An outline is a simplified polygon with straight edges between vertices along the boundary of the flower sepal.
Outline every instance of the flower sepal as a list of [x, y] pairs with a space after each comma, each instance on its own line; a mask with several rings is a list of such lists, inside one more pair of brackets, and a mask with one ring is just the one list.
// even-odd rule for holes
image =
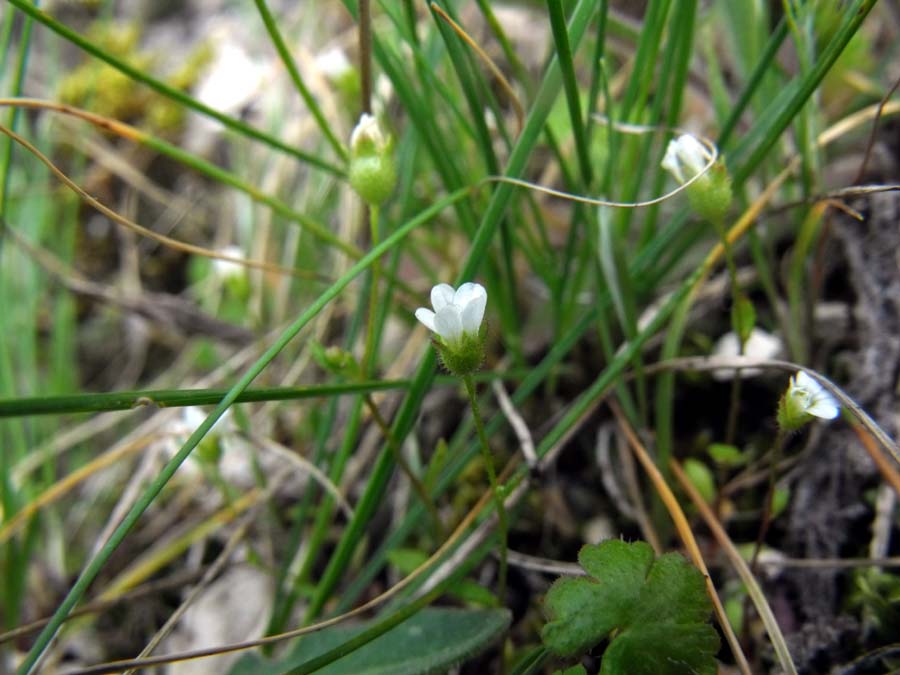
[[707, 174], [687, 188], [689, 204], [696, 213], [709, 222], [718, 223], [723, 222], [731, 204], [733, 198], [730, 175], [722, 162], [718, 160], [710, 169]]
[[464, 333], [454, 344], [445, 343], [439, 336], [432, 336], [432, 342], [439, 356], [442, 365], [450, 374], [461, 376], [477, 372], [483, 364], [485, 356], [484, 341], [481, 334]]

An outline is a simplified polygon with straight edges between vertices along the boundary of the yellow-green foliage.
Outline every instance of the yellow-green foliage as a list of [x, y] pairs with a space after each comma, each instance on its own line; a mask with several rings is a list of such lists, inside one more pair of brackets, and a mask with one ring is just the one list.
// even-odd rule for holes
[[[181, 129], [184, 113], [182, 106], [160, 95], [100, 60], [88, 59], [61, 80], [58, 93], [61, 102], [88, 109], [101, 115], [144, 127], [154, 133], [175, 133]], [[88, 30], [87, 37], [101, 49], [139, 69], [150, 72], [159, 60], [152, 54], [139, 50], [141, 32], [136, 24], [125, 25], [108, 22], [97, 22]], [[193, 51], [179, 68], [164, 80], [175, 88], [187, 90], [195, 83], [212, 57], [212, 47], [203, 43]]]

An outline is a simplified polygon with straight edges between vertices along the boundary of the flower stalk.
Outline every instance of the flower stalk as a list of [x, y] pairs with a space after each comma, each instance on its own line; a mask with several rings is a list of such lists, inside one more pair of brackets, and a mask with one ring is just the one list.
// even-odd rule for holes
[[466, 388], [472, 410], [474, 422], [479, 440], [483, 461], [489, 480], [498, 520], [498, 534], [500, 541], [500, 562], [498, 576], [498, 596], [502, 604], [506, 597], [507, 569], [508, 527], [503, 492], [498, 481], [492, 453], [488, 441], [479, 409], [474, 381], [471, 374], [466, 374], [462, 378]]
[[[690, 134], [684, 134], [669, 142], [661, 166], [670, 173], [681, 185], [685, 186], [691, 206], [695, 212], [714, 226], [722, 246], [732, 294], [731, 324], [739, 342], [739, 354], [743, 354], [755, 321], [755, 314], [752, 303], [740, 289], [735, 261], [725, 226], [725, 218], [732, 201], [731, 179], [724, 165], [706, 145]], [[732, 444], [736, 434], [741, 388], [741, 372], [737, 369], [732, 380], [730, 403], [725, 435], [725, 444]]]
[[415, 313], [416, 318], [434, 333], [433, 344], [439, 355], [444, 366], [449, 372], [462, 378], [469, 398], [482, 456], [492, 493], [498, 520], [498, 533], [500, 541], [500, 564], [498, 576], [498, 595], [503, 603], [506, 593], [508, 532], [508, 525], [502, 488], [499, 484], [493, 458], [478, 405], [473, 373], [480, 369], [484, 359], [484, 332], [482, 324], [487, 300], [486, 290], [480, 284], [468, 282], [455, 289], [447, 284], [437, 284], [431, 291], [432, 310], [420, 307]]

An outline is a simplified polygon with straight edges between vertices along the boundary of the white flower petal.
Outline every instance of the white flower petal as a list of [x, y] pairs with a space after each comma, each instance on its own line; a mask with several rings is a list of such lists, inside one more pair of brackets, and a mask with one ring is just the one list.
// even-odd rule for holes
[[685, 180], [681, 170], [681, 165], [677, 155], [677, 141], [671, 140], [668, 145], [663, 159], [661, 163], [662, 168], [672, 174], [680, 184], [684, 184]]
[[[754, 327], [745, 345], [744, 356], [767, 360], [777, 358], [782, 353], [783, 347], [781, 338]], [[740, 342], [736, 334], [732, 331], [722, 336], [713, 346], [712, 357], [737, 357], [740, 353]], [[717, 381], [728, 381], [735, 378], [735, 369], [715, 369], [712, 374]], [[758, 368], [743, 368], [740, 375], [744, 379], [760, 375], [763, 371]]]
[[475, 294], [463, 308], [461, 315], [463, 332], [469, 333], [478, 334], [485, 311], [487, 299], [487, 294], [481, 286], [477, 286], [482, 291]]
[[433, 308], [436, 312], [440, 312], [445, 306], [454, 302], [454, 289], [449, 284], [444, 283], [434, 286], [431, 292], [431, 300]]
[[452, 343], [457, 342], [461, 336], [463, 330], [461, 317], [459, 308], [453, 304], [448, 304], [436, 313], [434, 322], [435, 324], [435, 331], [443, 338], [445, 342]]
[[662, 168], [670, 172], [678, 182], [683, 184], [701, 172], [712, 158], [710, 152], [697, 138], [689, 134], [684, 134], [675, 139], [671, 140], [668, 145], [663, 159], [661, 163]]
[[486, 290], [479, 284], [470, 282], [466, 282], [457, 289], [454, 295], [453, 302], [461, 308], [463, 308], [471, 301], [480, 295], [486, 296]]
[[678, 157], [683, 165], [690, 169], [691, 177], [701, 172], [712, 157], [706, 147], [693, 136], [689, 134], [684, 134], [677, 139], [677, 151]]
[[793, 386], [804, 389], [813, 396], [824, 390], [817, 380], [813, 378], [804, 371], [798, 371], [793, 378], [792, 382]]
[[839, 404], [826, 391], [824, 396], [821, 395], [814, 399], [806, 411], [812, 415], [824, 419], [835, 419], [839, 414]]
[[375, 117], [367, 113], [363, 113], [360, 118], [358, 123], [351, 133], [350, 144], [351, 149], [355, 148], [365, 140], [371, 142], [377, 148], [382, 148], [387, 143], [378, 121]]
[[[240, 264], [229, 260], [225, 260], [214, 258], [212, 261], [212, 268], [215, 275], [222, 279], [228, 279], [242, 276], [246, 274], [246, 268]], [[230, 258], [242, 259], [247, 257], [239, 246], [231, 245], [217, 251], [221, 254]]]
[[824, 419], [834, 419], [839, 415], [840, 405], [833, 395], [828, 391], [814, 378], [803, 371], [798, 371], [791, 380], [788, 395], [793, 397], [807, 414]]
[[436, 333], [435, 320], [435, 313], [429, 309], [423, 308], [418, 308], [415, 313], [416, 318], [430, 330]]

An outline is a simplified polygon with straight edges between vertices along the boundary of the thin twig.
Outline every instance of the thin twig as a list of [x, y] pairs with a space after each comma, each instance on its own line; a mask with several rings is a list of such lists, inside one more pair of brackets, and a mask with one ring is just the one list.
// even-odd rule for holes
[[885, 108], [890, 98], [900, 86], [900, 77], [898, 77], [892, 86], [879, 103], [877, 112], [874, 118], [872, 128], [868, 139], [864, 156], [853, 182], [857, 183], [861, 182], [870, 159], [877, 135], [879, 124]]
[[359, 0], [359, 21], [358, 36], [360, 71], [360, 100], [362, 113], [371, 113], [372, 107], [372, 94], [373, 88], [372, 79], [372, 25], [370, 0]]
[[518, 412], [502, 384], [499, 380], [493, 380], [492, 388], [498, 400], [500, 407], [510, 424], [519, 442], [520, 448], [529, 469], [533, 469], [537, 467], [539, 461], [530, 430], [522, 417]]

